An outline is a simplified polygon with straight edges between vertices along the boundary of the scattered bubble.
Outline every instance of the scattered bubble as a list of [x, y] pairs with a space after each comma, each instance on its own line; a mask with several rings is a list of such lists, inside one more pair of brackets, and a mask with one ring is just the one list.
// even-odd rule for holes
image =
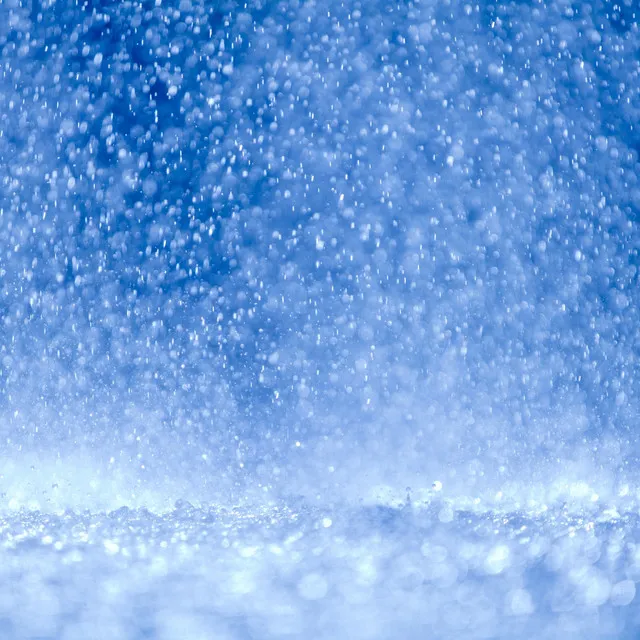
[[484, 562], [484, 567], [486, 572], [491, 575], [498, 575], [511, 565], [511, 553], [509, 547], [505, 545], [495, 545], [489, 552]]
[[618, 606], [623, 607], [629, 605], [635, 598], [636, 592], [635, 581], [626, 579], [628, 580], [622, 580], [614, 584], [611, 589], [609, 597], [610, 601], [613, 606]]
[[306, 600], [320, 600], [324, 598], [328, 591], [328, 584], [325, 578], [321, 574], [315, 573], [309, 573], [300, 580], [298, 584], [298, 591], [301, 597]]

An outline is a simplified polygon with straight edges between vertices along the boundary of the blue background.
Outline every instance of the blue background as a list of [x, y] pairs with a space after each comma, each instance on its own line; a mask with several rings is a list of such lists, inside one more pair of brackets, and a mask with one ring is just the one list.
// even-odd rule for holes
[[491, 474], [524, 486], [537, 469], [557, 476], [575, 462], [581, 470], [604, 469], [612, 478], [627, 475], [637, 455], [638, 249], [640, 110], [637, 15], [630, 2], [267, 2], [11, 2], [0, 8], [0, 303], [1, 397], [7, 456], [30, 450], [63, 458], [82, 448], [98, 460], [124, 456], [122, 469], [141, 464], [166, 476], [197, 478], [198, 486], [226, 481], [299, 491], [340, 491], [354, 482], [428, 486], [445, 473], [468, 491]]

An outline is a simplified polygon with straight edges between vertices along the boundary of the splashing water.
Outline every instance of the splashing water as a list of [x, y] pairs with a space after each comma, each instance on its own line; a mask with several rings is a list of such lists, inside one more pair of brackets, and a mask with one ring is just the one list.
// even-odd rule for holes
[[0, 629], [11, 638], [160, 638], [635, 637], [636, 517], [640, 487], [637, 468], [640, 151], [640, 39], [635, 2], [522, 2], [285, 0], [277, 2], [7, 0], [0, 4], [0, 463], [2, 572], [12, 589], [0, 609]]

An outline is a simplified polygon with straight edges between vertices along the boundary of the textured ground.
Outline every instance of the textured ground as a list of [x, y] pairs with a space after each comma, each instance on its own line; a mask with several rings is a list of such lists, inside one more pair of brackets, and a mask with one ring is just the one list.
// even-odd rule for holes
[[74, 639], [152, 638], [180, 640], [277, 638], [636, 638], [640, 625], [635, 583], [640, 577], [639, 524], [637, 515], [600, 510], [569, 514], [566, 510], [536, 514], [459, 511], [445, 502], [419, 507], [314, 508], [274, 506], [258, 509], [195, 508], [185, 503], [164, 514], [124, 508], [110, 513], [66, 512], [54, 515], [25, 511], [4, 515], [0, 521], [0, 631], [3, 638]]

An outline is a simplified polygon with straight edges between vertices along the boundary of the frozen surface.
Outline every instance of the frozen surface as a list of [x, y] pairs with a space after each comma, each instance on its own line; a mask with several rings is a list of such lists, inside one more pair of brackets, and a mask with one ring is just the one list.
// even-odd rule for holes
[[0, 637], [9, 639], [440, 638], [634, 638], [638, 636], [640, 460], [640, 162], [640, 32], [637, 0], [352, 0], [0, 0]]

